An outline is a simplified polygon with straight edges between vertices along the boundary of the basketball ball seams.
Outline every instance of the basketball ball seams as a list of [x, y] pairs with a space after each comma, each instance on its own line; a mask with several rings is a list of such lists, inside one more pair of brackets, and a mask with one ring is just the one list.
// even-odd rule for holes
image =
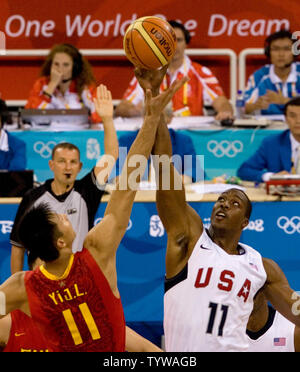
[[[136, 64], [137, 61], [143, 68], [149, 69], [150, 67], [141, 60], [138, 55], [137, 51], [136, 51], [134, 46], [132, 34], [133, 34], [135, 30], [136, 32], [138, 31], [133, 28], [134, 25], [133, 24], [130, 26], [130, 30], [128, 29], [125, 35], [124, 39], [124, 43], [123, 43], [126, 54], [128, 54], [127, 56], [132, 63], [135, 64]], [[131, 31], [131, 35], [128, 36], [128, 31]]]
[[[166, 23], [168, 22], [163, 19], [158, 17], [153, 16], [151, 17], [142, 17], [136, 20], [135, 22], [149, 23], [155, 26], [155, 27], [159, 27], [163, 32], [165, 35], [165, 36], [169, 38], [173, 44], [173, 48], [175, 46], [176, 40], [176, 35], [171, 26], [170, 24], [169, 26], [169, 30], [167, 30], [162, 26], [158, 23]], [[172, 35], [174, 35], [174, 38], [171, 37], [167, 34], [169, 33]]]
[[166, 58], [158, 47], [148, 34], [147, 31], [148, 30], [145, 30], [142, 24], [143, 23], [139, 23], [135, 24], [135, 30], [137, 30], [143, 38], [148, 45], [152, 50], [154, 54], [159, 60], [162, 65], [164, 65], [168, 62]]
[[153, 16], [142, 17], [133, 22], [128, 28], [125, 33], [123, 41], [123, 47], [128, 58], [134, 65], [149, 69], [156, 69], [169, 63], [174, 54], [177, 44], [176, 35], [172, 27], [168, 23], [167, 21], [161, 18]]
[[[153, 24], [155, 28], [155, 34], [158, 32], [158, 37], [155, 35], [155, 39], [149, 36], [151, 40], [157, 47], [160, 53], [168, 60], [169, 56], [174, 48], [174, 44], [173, 40], [169, 37], [168, 36], [165, 30], [157, 25]], [[147, 36], [149, 32], [153, 35], [154, 35], [152, 31], [153, 30], [147, 30], [145, 26], [152, 23], [148, 22], [143, 22], [142, 26], [144, 30], [147, 34]]]
[[[175, 48], [175, 42], [169, 34], [164, 28], [159, 25], [154, 23], [147, 20], [141, 23], [143, 28], [147, 34], [150, 33], [154, 36], [155, 36], [155, 39], [150, 38], [157, 46], [162, 54], [164, 55], [165, 53], [165, 58], [167, 59]], [[149, 30], [145, 27], [150, 25], [152, 25], [152, 29], [154, 29], [155, 33], [152, 32], [152, 30]], [[156, 35], [157, 33], [158, 31], [158, 35]], [[159, 49], [162, 48], [164, 49]]]
[[[138, 61], [144, 68], [149, 69], [150, 67], [141, 60], [136, 50], [135, 49], [134, 44], [132, 40], [132, 37], [131, 40], [132, 48], [135, 54], [135, 57]], [[135, 31], [137, 31], [136, 29]]]
[[[174, 39], [167, 34], [165, 29], [159, 25], [153, 22], [150, 22], [152, 21], [148, 19], [143, 22], [144, 23], [148, 23], [154, 26], [155, 27], [160, 28], [161, 32], [163, 33], [164, 37], [168, 38], [168, 41], [172, 43], [172, 47], [174, 48], [175, 47], [175, 43]], [[175, 35], [174, 35], [175, 37], [177, 36]], [[170, 33], [171, 35], [171, 30]]]
[[[160, 67], [162, 63], [161, 61], [150, 46], [150, 49], [149, 50], [152, 54], [157, 60], [158, 62], [158, 66], [156, 67]], [[147, 66], [147, 68], [150, 68], [150, 66], [148, 66], [138, 58], [140, 62], [145, 66]], [[146, 40], [143, 38], [147, 44], [148, 44]], [[138, 57], [137, 54], [135, 55]], [[141, 36], [143, 37], [142, 34]]]

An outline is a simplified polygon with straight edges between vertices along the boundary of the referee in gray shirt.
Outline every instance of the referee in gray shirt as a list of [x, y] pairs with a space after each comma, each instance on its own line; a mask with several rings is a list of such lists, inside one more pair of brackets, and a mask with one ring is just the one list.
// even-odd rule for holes
[[[104, 85], [100, 85], [97, 89], [97, 97], [94, 101], [97, 112], [102, 119], [104, 130], [104, 145], [105, 153], [90, 172], [80, 180], [76, 180], [77, 175], [81, 170], [82, 166], [79, 149], [74, 145], [70, 143], [60, 143], [54, 147], [52, 154], [52, 158], [49, 162], [49, 166], [54, 175], [53, 179], [48, 180], [42, 185], [27, 192], [20, 203], [15, 219], [13, 228], [10, 237], [10, 241], [12, 245], [11, 256], [11, 270], [12, 274], [23, 269], [24, 261], [24, 249], [18, 238], [18, 224], [21, 218], [26, 211], [33, 206], [44, 202], [48, 203], [55, 212], [67, 215], [76, 233], [76, 238], [73, 244], [73, 252], [81, 250], [83, 246], [83, 241], [89, 230], [93, 227], [94, 219], [104, 192], [105, 184], [118, 156], [118, 140], [113, 121], [113, 106], [111, 93]], [[28, 257], [29, 264], [37, 258], [35, 257]]]

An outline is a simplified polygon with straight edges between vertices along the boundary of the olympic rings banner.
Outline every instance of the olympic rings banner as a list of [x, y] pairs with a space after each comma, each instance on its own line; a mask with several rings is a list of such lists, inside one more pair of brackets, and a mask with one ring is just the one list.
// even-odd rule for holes
[[[204, 167], [208, 180], [226, 173], [229, 176], [235, 176], [239, 165], [253, 154], [259, 146], [264, 138], [273, 134], [278, 133], [278, 130], [272, 130], [264, 129], [258, 130], [244, 129], [240, 130], [236, 129], [223, 129], [218, 130], [180, 131], [192, 138], [196, 154], [204, 157]], [[98, 130], [91, 130], [87, 131], [52, 132], [40, 131], [28, 131], [12, 132], [18, 137], [26, 142], [26, 152], [28, 161], [27, 168], [34, 170], [37, 182], [42, 182], [49, 178], [53, 177], [48, 165], [53, 147], [60, 142], [64, 142], [67, 140], [77, 145], [80, 150], [83, 168], [79, 176], [81, 177], [89, 171], [103, 153], [104, 145], [104, 140], [103, 131]], [[118, 138], [127, 132], [118, 131]]]
[[[19, 1], [1, 0], [0, 23], [0, 58], [2, 77], [0, 90], [3, 99], [26, 99], [33, 82], [37, 78], [43, 58], [38, 58], [20, 63], [20, 59], [8, 58], [2, 59], [1, 55], [4, 49], [49, 49], [55, 44], [65, 42], [70, 43], [81, 49], [122, 48], [123, 37], [126, 29], [131, 22], [142, 16], [153, 15], [181, 21], [190, 32], [192, 37], [189, 48], [230, 48], [238, 54], [242, 49], [263, 47], [264, 40], [269, 34], [282, 28], [290, 29], [296, 32], [299, 28], [298, 16], [300, 12], [300, 2], [296, 0], [253, 0], [246, 2], [242, 0], [212, 0], [208, 2], [197, 0], [176, 1], [170, 0], [156, 0], [145, 2], [138, 0], [101, 0], [74, 1], [55, 0], [41, 4], [39, 0]], [[132, 66], [128, 61], [112, 60], [105, 58], [92, 59], [91, 62], [98, 82], [109, 85], [115, 99], [121, 98], [133, 74]], [[219, 79], [227, 95], [229, 91], [228, 62], [220, 57], [209, 57], [198, 61], [210, 67]]]

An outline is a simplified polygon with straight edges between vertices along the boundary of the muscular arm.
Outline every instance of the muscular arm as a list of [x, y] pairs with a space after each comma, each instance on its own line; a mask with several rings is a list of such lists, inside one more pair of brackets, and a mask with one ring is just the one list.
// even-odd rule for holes
[[0, 319], [0, 352], [1, 350], [1, 349], [5, 348], [9, 339], [10, 332], [11, 326], [11, 316], [9, 315], [7, 315]]
[[294, 336], [294, 340], [295, 352], [300, 352], [300, 327], [295, 326], [297, 327], [295, 327]]
[[[18, 309], [30, 316], [30, 312], [28, 304], [27, 294], [24, 281], [25, 272], [18, 272], [7, 279], [4, 283], [0, 285], [0, 292], [4, 292], [5, 306], [5, 314], [0, 314], [0, 319], [14, 310]], [[4, 296], [1, 296], [2, 301]]]
[[[133, 203], [139, 182], [147, 165], [147, 161], [154, 143], [157, 128], [162, 111], [178, 89], [183, 85], [184, 81], [174, 83], [167, 91], [156, 97], [152, 97], [150, 89], [147, 92], [145, 106], [146, 108], [145, 113], [144, 122], [136, 138], [131, 147], [126, 160], [126, 163], [116, 185], [116, 190], [113, 191], [107, 206], [104, 217], [101, 222], [92, 229], [88, 234], [84, 245], [91, 250], [96, 260], [100, 262], [106, 259], [115, 258], [115, 253], [126, 230], [129, 220]], [[141, 167], [139, 162], [143, 163]]]
[[[86, 246], [94, 246], [103, 253], [111, 252], [115, 252], [126, 230], [129, 220], [133, 203], [137, 189], [132, 188], [130, 180], [134, 180], [132, 176], [140, 164], [132, 165], [129, 163], [134, 160], [134, 156], [143, 156], [148, 159], [155, 137], [156, 127], [160, 117], [150, 116], [145, 118], [144, 123], [129, 151], [126, 163], [116, 185], [116, 188], [113, 192], [108, 203], [104, 216], [100, 224], [95, 226], [88, 234]], [[144, 174], [141, 170], [140, 174]], [[139, 175], [137, 181], [139, 181]]]
[[126, 345], [125, 347], [127, 352], [163, 352], [163, 350], [158, 347], [154, 344], [137, 333], [127, 326], [126, 327]]
[[300, 296], [296, 292], [291, 289], [287, 280], [284, 274], [278, 265], [273, 261], [269, 259], [263, 259], [263, 263], [267, 274], [267, 280], [263, 291], [267, 299], [274, 307], [278, 311], [285, 317], [299, 327], [300, 325]]
[[105, 153], [99, 160], [94, 168], [94, 172], [98, 182], [100, 185], [104, 185], [107, 181], [110, 174], [119, 155], [119, 147], [117, 135], [114, 125], [113, 118], [113, 105], [111, 93], [105, 86], [101, 84], [97, 89], [97, 97], [94, 101], [95, 107], [97, 113], [102, 119], [104, 130], [104, 149]]
[[23, 248], [12, 245], [11, 250], [11, 273], [13, 274], [19, 271], [23, 270], [24, 262], [24, 255], [25, 249]]
[[165, 122], [162, 120], [158, 128], [155, 144], [153, 150], [153, 155], [166, 155], [167, 157], [163, 165], [158, 162], [159, 158], [154, 156], [153, 162], [156, 174], [156, 181], [158, 188], [156, 194], [156, 200], [157, 210], [168, 235], [168, 239], [166, 259], [166, 265], [167, 277], [171, 277], [175, 275], [184, 267], [193, 247], [194, 242], [199, 238], [203, 230], [203, 224], [198, 214], [187, 204], [185, 196], [185, 191], [181, 176], [177, 172], [170, 160], [172, 153], [172, 147], [169, 132]]

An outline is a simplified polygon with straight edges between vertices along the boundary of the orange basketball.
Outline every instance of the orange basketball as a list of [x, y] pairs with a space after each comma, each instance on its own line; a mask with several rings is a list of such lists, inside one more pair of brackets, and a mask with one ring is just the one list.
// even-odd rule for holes
[[128, 28], [124, 36], [123, 45], [127, 57], [135, 66], [150, 70], [159, 68], [169, 63], [172, 58], [176, 48], [176, 35], [173, 28], [168, 22], [161, 18], [152, 16], [144, 17], [135, 20]]

